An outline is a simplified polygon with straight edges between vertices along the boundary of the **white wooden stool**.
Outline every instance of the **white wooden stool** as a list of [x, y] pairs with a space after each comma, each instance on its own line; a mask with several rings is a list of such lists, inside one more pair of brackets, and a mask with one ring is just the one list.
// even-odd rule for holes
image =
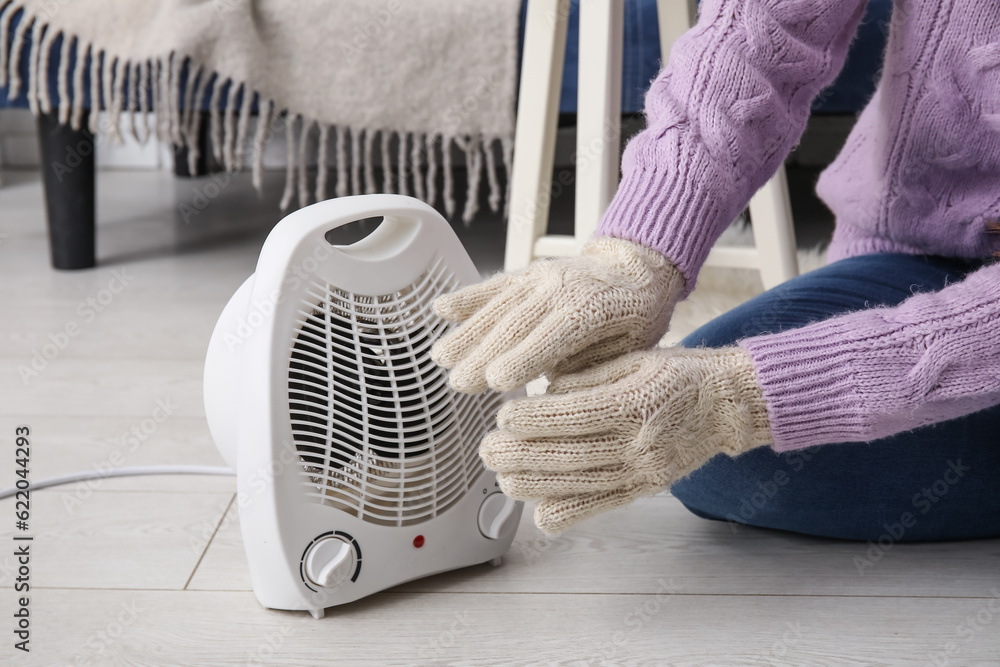
[[[618, 187], [620, 133], [624, 0], [582, 0], [580, 6], [577, 123], [577, 157], [574, 235], [547, 235], [557, 126], [570, 0], [528, 0], [521, 73], [504, 269], [521, 269], [536, 257], [574, 255], [592, 235]], [[705, 265], [759, 269], [766, 290], [798, 274], [798, 262], [784, 166], [754, 195], [749, 206], [756, 247], [714, 247]], [[695, 13], [693, 0], [657, 0], [662, 55], [665, 63], [674, 40], [692, 24]]]

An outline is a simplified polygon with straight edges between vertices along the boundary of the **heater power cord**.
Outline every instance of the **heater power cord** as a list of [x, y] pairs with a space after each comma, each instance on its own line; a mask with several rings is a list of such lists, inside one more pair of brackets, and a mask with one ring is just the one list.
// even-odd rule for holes
[[158, 466], [136, 466], [116, 468], [108, 471], [91, 470], [52, 477], [30, 482], [27, 488], [21, 490], [15, 486], [0, 490], [0, 499], [12, 497], [19, 491], [32, 491], [82, 481], [115, 477], [150, 475], [187, 474], [232, 476], [236, 473], [230, 468], [222, 466], [182, 465], [160, 465]]

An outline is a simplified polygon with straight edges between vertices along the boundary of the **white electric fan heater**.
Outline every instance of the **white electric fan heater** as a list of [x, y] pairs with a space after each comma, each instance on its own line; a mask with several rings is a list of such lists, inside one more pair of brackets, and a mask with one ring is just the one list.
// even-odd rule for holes
[[[237, 475], [240, 525], [255, 594], [264, 607], [308, 611], [319, 619], [327, 607], [353, 601], [402, 582], [461, 567], [497, 560], [511, 546], [523, 505], [505, 497], [477, 454], [479, 440], [491, 428], [504, 396], [493, 393], [466, 395], [455, 392], [446, 384], [446, 372], [430, 360], [430, 347], [450, 327], [430, 307], [436, 297], [480, 280], [478, 272], [447, 222], [432, 208], [415, 199], [391, 194], [330, 199], [298, 210], [282, 220], [265, 240], [254, 274], [236, 291], [216, 325], [207, 354], [204, 384], [206, 412], [214, 442]], [[333, 245], [337, 227], [375, 217], [383, 220], [367, 237], [349, 245]]]

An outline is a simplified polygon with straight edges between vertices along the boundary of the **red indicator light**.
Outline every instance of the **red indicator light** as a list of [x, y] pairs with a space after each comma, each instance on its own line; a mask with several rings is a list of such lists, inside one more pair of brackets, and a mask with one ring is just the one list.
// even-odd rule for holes
[[413, 546], [416, 548], [420, 548], [424, 545], [425, 539], [423, 535], [417, 535], [413, 540]]

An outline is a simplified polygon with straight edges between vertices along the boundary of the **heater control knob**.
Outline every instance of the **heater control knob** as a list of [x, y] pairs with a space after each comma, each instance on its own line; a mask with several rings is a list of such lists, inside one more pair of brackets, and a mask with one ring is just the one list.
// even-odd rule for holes
[[515, 511], [517, 507], [517, 501], [509, 498], [502, 493], [496, 492], [487, 496], [482, 502], [478, 516], [478, 523], [480, 531], [486, 538], [497, 539], [507, 534], [515, 517]]
[[305, 560], [305, 574], [310, 581], [322, 587], [337, 587], [349, 578], [354, 570], [357, 562], [355, 551], [351, 543], [337, 537], [325, 537], [314, 543], [307, 553]]

